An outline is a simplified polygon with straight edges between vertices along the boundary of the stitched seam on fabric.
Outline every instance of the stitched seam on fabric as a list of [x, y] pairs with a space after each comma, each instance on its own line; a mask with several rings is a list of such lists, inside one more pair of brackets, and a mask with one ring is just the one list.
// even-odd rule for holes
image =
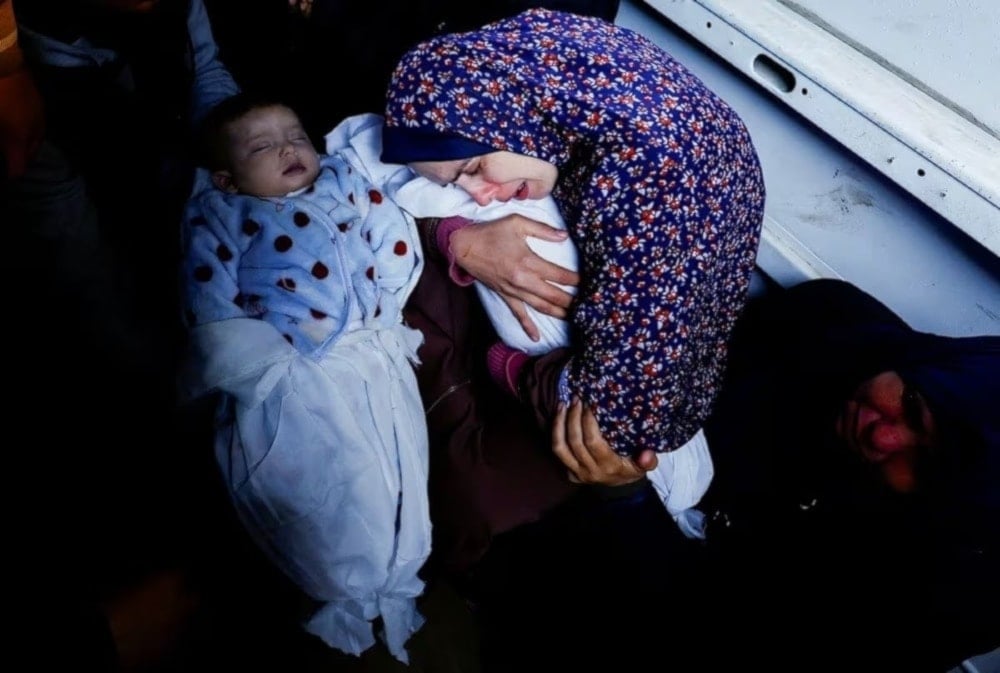
[[471, 379], [467, 379], [467, 380], [454, 384], [444, 391], [425, 411], [425, 415], [429, 415], [441, 402], [459, 389], [471, 383]]

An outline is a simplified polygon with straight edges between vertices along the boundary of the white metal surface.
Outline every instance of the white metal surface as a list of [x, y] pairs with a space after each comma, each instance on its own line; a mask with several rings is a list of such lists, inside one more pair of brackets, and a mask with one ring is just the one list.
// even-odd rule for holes
[[[844, 277], [881, 299], [918, 329], [953, 335], [1000, 334], [1000, 259], [969, 239], [948, 222], [800, 116], [780, 105], [753, 79], [745, 78], [641, 3], [624, 0], [616, 22], [646, 35], [683, 63], [737, 110], [749, 127], [763, 165], [767, 191], [765, 233], [758, 260], [759, 267], [772, 278], [785, 285], [813, 277]], [[742, 48], [750, 41], [734, 28], [713, 24], [711, 39]]]
[[983, 126], [995, 136], [1000, 136], [1000, 47], [997, 31], [1000, 27], [1000, 4], [992, 0], [807, 0], [780, 0], [784, 4], [897, 74], [901, 78], [936, 98], [959, 114]]
[[[646, 0], [648, 4], [819, 127], [996, 255], [1000, 255], [1000, 137], [997, 132], [1000, 109], [1000, 42], [994, 35], [1000, 20], [1000, 5], [986, 0], [957, 3], [944, 0], [846, 0], [834, 3], [812, 0]], [[955, 16], [925, 8], [955, 6]], [[974, 53], [963, 63], [953, 51]], [[913, 37], [924, 33], [926, 41]]]

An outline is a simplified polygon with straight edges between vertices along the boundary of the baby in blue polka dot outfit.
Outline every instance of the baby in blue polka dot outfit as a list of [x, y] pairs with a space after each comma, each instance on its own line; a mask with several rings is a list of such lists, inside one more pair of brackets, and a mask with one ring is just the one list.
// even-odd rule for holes
[[304, 626], [332, 646], [357, 655], [375, 642], [370, 621], [381, 615], [389, 651], [405, 662], [405, 640], [423, 623], [414, 603], [424, 586], [417, 573], [430, 552], [430, 527], [426, 496], [427, 433], [413, 366], [422, 335], [402, 324], [401, 309], [420, 274], [423, 261], [414, 222], [341, 155], [318, 155], [292, 109], [278, 103], [256, 101], [241, 95], [223, 102], [205, 121], [205, 146], [211, 177], [191, 198], [185, 220], [182, 284], [192, 349], [183, 380], [192, 395], [219, 393], [216, 458], [243, 524], [272, 561], [321, 605]]

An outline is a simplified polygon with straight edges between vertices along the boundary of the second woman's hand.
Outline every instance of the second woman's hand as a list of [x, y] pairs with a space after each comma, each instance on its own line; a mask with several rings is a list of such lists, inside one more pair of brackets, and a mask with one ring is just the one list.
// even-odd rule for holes
[[527, 334], [535, 341], [539, 338], [538, 330], [526, 311], [525, 304], [542, 313], [558, 318], [565, 318], [574, 296], [556, 285], [576, 286], [579, 282], [579, 274], [539, 257], [527, 244], [526, 238], [530, 236], [559, 243], [569, 235], [564, 231], [515, 214], [492, 221], [462, 228], [451, 234], [450, 245], [456, 263], [472, 276], [500, 294]]
[[569, 407], [561, 405], [553, 422], [552, 439], [553, 452], [567, 468], [570, 481], [577, 483], [594, 484], [606, 486], [620, 486], [634, 482], [644, 477], [645, 473], [656, 468], [658, 461], [655, 453], [648, 450], [641, 453], [636, 460], [616, 454], [602, 436], [595, 415], [577, 399]]

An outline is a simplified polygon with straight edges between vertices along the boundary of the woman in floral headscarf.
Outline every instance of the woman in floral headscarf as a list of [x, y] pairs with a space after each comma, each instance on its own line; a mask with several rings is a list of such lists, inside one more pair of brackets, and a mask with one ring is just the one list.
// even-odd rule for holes
[[[383, 161], [408, 164], [418, 173], [441, 184], [456, 183], [481, 203], [554, 196], [582, 258], [580, 297], [571, 309], [575, 355], [559, 379], [560, 397], [565, 403], [574, 397], [595, 410], [603, 434], [619, 454], [635, 456], [648, 449], [659, 452], [675, 450], [695, 434], [710, 411], [724, 369], [727, 338], [745, 301], [762, 222], [764, 190], [759, 162], [746, 129], [736, 114], [681, 64], [639, 34], [598, 19], [545, 10], [531, 10], [472, 32], [441, 36], [416, 47], [401, 59], [389, 88], [383, 137]], [[549, 282], [566, 282], [559, 269], [538, 261], [523, 243], [525, 235], [557, 238], [541, 225], [511, 218], [504, 222], [520, 233], [522, 266], [504, 264], [496, 226], [466, 227], [464, 220], [443, 220], [434, 238], [460, 269], [501, 292], [531, 334], [523, 303], [557, 316], [570, 297]], [[509, 351], [493, 365], [515, 390], [524, 356]]]

